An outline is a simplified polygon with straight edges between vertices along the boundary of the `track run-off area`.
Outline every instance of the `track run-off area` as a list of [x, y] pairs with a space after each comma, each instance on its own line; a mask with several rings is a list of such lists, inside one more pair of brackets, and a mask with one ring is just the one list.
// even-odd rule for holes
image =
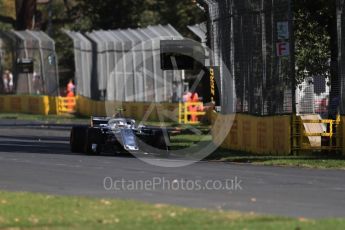
[[[80, 154], [71, 154], [69, 146], [69, 133], [72, 125], [59, 125], [10, 120], [1, 120], [0, 125], [0, 190], [7, 191], [22, 191], [58, 195], [66, 195], [136, 200], [151, 203], [163, 203], [196, 208], [202, 208], [218, 210], [231, 210], [283, 216], [314, 218], [341, 217], [345, 216], [345, 171], [339, 170], [324, 170], [257, 166], [245, 164], [234, 164], [204, 161], [180, 168], [166, 168], [153, 166], [133, 157], [127, 156], [118, 156], [106, 154], [101, 156], [88, 156]], [[167, 159], [156, 159], [162, 161], [180, 161], [172, 156]]]

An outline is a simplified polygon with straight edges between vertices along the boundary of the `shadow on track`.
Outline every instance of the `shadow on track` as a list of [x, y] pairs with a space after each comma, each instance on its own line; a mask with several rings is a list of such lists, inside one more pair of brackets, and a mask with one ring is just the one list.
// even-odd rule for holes
[[[68, 142], [69, 140], [69, 138], [67, 137], [58, 137], [34, 136], [20, 136], [18, 135], [14, 136], [10, 136], [0, 135], [0, 140], [5, 139], [13, 141], [19, 140], [22, 141], [45, 141], [56, 142], [54, 141], [63, 142]], [[0, 145], [2, 143], [1, 141]]]
[[44, 124], [6, 124], [0, 124], [0, 128], [18, 128], [28, 130], [36, 129], [37, 130], [56, 130], [69, 131], [74, 126], [72, 125], [63, 125], [55, 124], [57, 125], [48, 124], [50, 125]]
[[[10, 136], [0, 135], [0, 152], [12, 153], [20, 153], [27, 154], [25, 153], [44, 154], [69, 155], [78, 155], [88, 157], [93, 157], [96, 155], [88, 155], [80, 153], [72, 153], [70, 150], [69, 137], [53, 137], [44, 136], [46, 137], [36, 136], [23, 136], [25, 135], [20, 136], [16, 135]], [[113, 157], [134, 158], [132, 155], [123, 153], [118, 154], [106, 152], [101, 154], [100, 156], [109, 157]]]

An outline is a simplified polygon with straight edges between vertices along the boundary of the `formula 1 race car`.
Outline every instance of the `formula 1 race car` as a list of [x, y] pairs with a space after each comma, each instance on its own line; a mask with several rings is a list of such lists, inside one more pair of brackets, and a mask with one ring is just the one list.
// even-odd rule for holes
[[157, 153], [161, 155], [168, 155], [168, 151], [170, 139], [167, 129], [157, 127], [137, 126], [136, 121], [132, 119], [122, 118], [96, 117], [91, 117], [91, 126], [73, 126], [70, 135], [70, 144], [71, 152], [75, 153], [98, 154], [105, 151], [111, 151], [116, 153], [125, 152], [129, 152], [133, 154], [138, 153]]

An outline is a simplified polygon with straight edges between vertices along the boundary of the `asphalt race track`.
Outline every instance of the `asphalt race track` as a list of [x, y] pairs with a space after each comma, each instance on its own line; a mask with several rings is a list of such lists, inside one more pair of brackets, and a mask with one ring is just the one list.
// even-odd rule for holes
[[[153, 203], [165, 203], [191, 207], [241, 211], [288, 216], [313, 218], [332, 217], [345, 217], [345, 171], [329, 170], [316, 170], [229, 164], [212, 162], [202, 162], [183, 168], [164, 168], [152, 166], [132, 157], [104, 156], [84, 156], [70, 153], [68, 139], [70, 126], [66, 125], [56, 125], [42, 126], [41, 124], [15, 121], [0, 121], [0, 190], [36, 192], [63, 195], [76, 195], [137, 200]], [[124, 180], [128, 186], [131, 181], [153, 181], [157, 183], [159, 179], [165, 182], [149, 188], [131, 191], [128, 187], [123, 188]], [[173, 188], [172, 182], [187, 181], [191, 183], [188, 188], [177, 187]], [[216, 185], [225, 185], [230, 181], [239, 183], [237, 187], [227, 187], [227, 189], [215, 189]], [[210, 181], [215, 182], [214, 189], [205, 188], [205, 184]], [[115, 181], [119, 186], [115, 188], [111, 187]], [[197, 182], [201, 187], [193, 186]], [[171, 161], [175, 159], [165, 159]]]

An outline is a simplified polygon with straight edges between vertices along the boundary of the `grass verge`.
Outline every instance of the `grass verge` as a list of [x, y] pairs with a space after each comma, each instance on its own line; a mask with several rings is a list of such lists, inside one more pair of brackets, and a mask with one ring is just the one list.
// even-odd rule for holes
[[212, 140], [212, 136], [210, 135], [199, 135], [185, 134], [181, 134], [179, 135], [173, 135], [170, 137], [172, 150], [184, 149], [185, 148], [190, 148], [201, 143], [202, 142], [211, 142]]
[[213, 211], [201, 210], [170, 206], [161, 204], [151, 205], [139, 202], [102, 199], [95, 199], [75, 197], [61, 197], [46, 195], [23, 193], [18, 193], [0, 192], [0, 229], [64, 229], [68, 228], [73, 229], [182, 229], [215, 229], [219, 230], [224, 229], [314, 229], [345, 229], [345, 219], [335, 219], [313, 220], [301, 218], [299, 219], [265, 216], [235, 212]]
[[269, 156], [271, 155], [263, 156], [254, 156], [251, 154], [231, 151], [229, 150], [218, 150], [209, 157], [208, 160], [213, 160], [225, 162], [238, 163], [246, 163], [258, 165], [273, 166], [299, 167], [307, 168], [324, 169], [338, 169], [345, 170], [345, 156], [338, 155], [334, 154], [324, 153], [313, 153], [304, 155], [296, 156]]
[[[262, 155], [255, 155], [248, 153], [243, 152], [220, 149], [218, 149], [205, 160], [216, 161], [235, 163], [242, 163], [258, 165], [273, 166], [298, 167], [304, 168], [325, 169], [338, 169], [345, 170], [345, 156], [327, 153], [312, 153], [296, 156], [284, 156]], [[171, 136], [171, 144], [172, 150], [176, 150], [190, 148], [203, 142], [211, 142], [212, 140], [211, 135], [196, 135], [187, 134], [181, 135]]]

